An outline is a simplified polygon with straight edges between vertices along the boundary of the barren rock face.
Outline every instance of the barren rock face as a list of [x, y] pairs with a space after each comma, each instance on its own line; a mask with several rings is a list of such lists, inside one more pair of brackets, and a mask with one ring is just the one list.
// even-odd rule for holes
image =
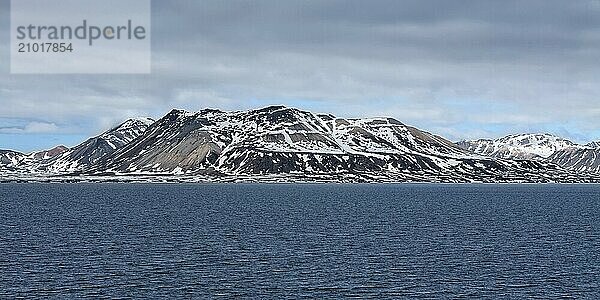
[[49, 159], [64, 153], [69, 150], [68, 148], [62, 145], [61, 145], [48, 150], [38, 152], [33, 155], [34, 159], [38, 160]]

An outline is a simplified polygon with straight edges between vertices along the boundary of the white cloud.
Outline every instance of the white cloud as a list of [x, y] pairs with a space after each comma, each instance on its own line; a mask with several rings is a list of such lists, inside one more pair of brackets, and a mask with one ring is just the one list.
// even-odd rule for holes
[[8, 127], [0, 128], [0, 133], [5, 134], [29, 134], [50, 133], [58, 133], [60, 129], [57, 125], [52, 123], [38, 122], [31, 122], [21, 127]]

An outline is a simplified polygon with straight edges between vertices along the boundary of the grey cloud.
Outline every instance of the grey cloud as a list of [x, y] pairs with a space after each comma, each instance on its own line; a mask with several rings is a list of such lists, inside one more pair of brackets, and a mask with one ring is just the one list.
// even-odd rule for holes
[[[598, 1], [329, 1], [205, 1], [179, 0], [175, 1], [153, 1], [153, 74], [134, 76], [20, 76], [0, 75], [0, 95], [7, 104], [0, 109], [0, 117], [35, 118], [62, 124], [89, 124], [85, 130], [92, 132], [129, 115], [138, 114], [157, 116], [174, 106], [193, 109], [209, 106], [228, 109], [247, 108], [262, 104], [281, 103], [348, 116], [389, 115], [432, 131], [439, 129], [456, 139], [479, 137], [483, 134], [498, 135], [518, 130], [553, 130], [549, 123], [569, 123], [564, 131], [577, 138], [600, 139], [600, 131], [596, 125], [600, 119], [600, 70], [596, 64], [600, 59], [600, 5]], [[495, 108], [498, 103], [503, 104], [501, 110]]]

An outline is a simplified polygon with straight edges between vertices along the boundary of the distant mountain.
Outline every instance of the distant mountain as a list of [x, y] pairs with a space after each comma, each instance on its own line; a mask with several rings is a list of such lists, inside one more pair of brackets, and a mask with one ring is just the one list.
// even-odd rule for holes
[[598, 142], [593, 142], [586, 145], [580, 145], [565, 139], [551, 135], [545, 134], [524, 134], [520, 135], [512, 135], [495, 140], [487, 140], [465, 141], [457, 143], [461, 147], [470, 151], [483, 155], [507, 159], [527, 159], [545, 162], [555, 164], [561, 167], [577, 173], [586, 172], [591, 172], [600, 173], [600, 147]]
[[487, 156], [506, 159], [529, 160], [545, 160], [557, 151], [573, 147], [578, 147], [580, 146], [568, 140], [549, 134], [517, 134], [508, 136], [494, 140], [483, 139], [471, 141], [462, 141], [457, 143], [458, 146], [471, 152]]
[[[170, 180], [181, 181], [320, 181], [346, 182], [402, 182], [406, 181], [445, 182], [600, 182], [600, 174], [585, 172], [575, 172], [560, 167], [545, 158], [572, 145], [566, 140], [546, 135], [513, 136], [504, 140], [457, 145], [441, 137], [404, 124], [397, 120], [387, 117], [355, 119], [339, 118], [329, 114], [319, 114], [282, 106], [272, 106], [254, 110], [229, 112], [211, 109], [194, 112], [173, 110], [155, 122], [150, 119], [132, 119], [59, 155], [43, 161], [22, 161], [17, 163], [24, 172], [20, 174], [0, 172], [0, 178], [30, 177], [76, 180], [124, 180], [132, 178], [154, 181]], [[18, 154], [6, 154], [6, 161], [18, 161]]]
[[27, 154], [10, 150], [0, 150], [0, 171], [4, 170], [7, 171], [14, 171], [27, 172], [37, 168], [38, 165], [48, 161], [55, 157], [60, 155], [68, 150], [68, 148], [61, 145], [48, 150], [44, 150]]

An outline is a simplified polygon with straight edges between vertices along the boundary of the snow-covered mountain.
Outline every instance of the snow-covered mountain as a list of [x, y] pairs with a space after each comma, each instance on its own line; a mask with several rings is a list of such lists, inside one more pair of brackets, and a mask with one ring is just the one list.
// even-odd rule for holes
[[524, 134], [520, 135], [512, 135], [495, 140], [487, 140], [465, 141], [457, 143], [461, 147], [470, 151], [483, 155], [507, 159], [530, 159], [554, 164], [574, 172], [600, 172], [600, 143], [594, 142], [584, 145], [580, 145], [559, 137], [547, 134]]
[[[392, 118], [383, 117], [379, 118], [349, 119], [280, 106], [272, 106], [257, 110], [229, 112], [211, 109], [194, 112], [173, 110], [155, 122], [150, 119], [136, 119], [130, 120], [61, 154], [40, 162], [24, 160], [16, 163], [30, 175], [58, 178], [128, 178], [144, 176], [150, 180], [165, 180], [155, 178], [173, 178], [193, 181], [200, 178], [207, 181], [240, 180], [270, 181], [274, 178], [285, 181], [291, 181], [382, 182], [421, 181], [440, 182], [600, 182], [600, 174], [574, 173], [538, 157], [550, 157], [549, 152], [565, 148], [569, 141], [543, 135], [530, 135], [525, 139], [515, 137], [507, 142], [522, 152], [532, 153], [537, 160], [514, 160], [518, 155], [489, 157], [490, 153], [500, 153], [487, 150], [474, 153], [471, 148], [465, 149], [443, 138], [404, 124]], [[492, 144], [475, 149], [499, 148]]]
[[34, 152], [26, 154], [10, 150], [0, 150], [0, 170], [25, 172], [37, 168], [38, 165], [46, 162], [69, 150], [67, 147], [60, 145], [51, 149]]
[[24, 174], [33, 174], [37, 175], [46, 174], [59, 174], [81, 169], [96, 162], [101, 158], [113, 152], [118, 148], [123, 146], [131, 141], [140, 134], [154, 121], [149, 118], [137, 118], [130, 119], [96, 137], [92, 137], [81, 144], [71, 149], [61, 145], [48, 150], [39, 151], [26, 154], [10, 150], [0, 150], [0, 171]]
[[215, 110], [205, 110], [194, 113], [178, 110], [174, 110], [155, 123], [139, 138], [114, 153], [109, 160], [104, 161], [97, 169], [124, 172], [220, 172], [228, 174], [249, 173], [263, 174], [286, 172], [332, 172], [357, 170], [410, 169], [437, 169], [439, 165], [448, 164], [447, 159], [461, 159], [471, 156], [468, 152], [441, 138], [404, 125], [394, 119], [380, 118], [349, 120], [283, 107], [276, 106], [257, 110], [238, 112], [226, 112]]
[[26, 155], [22, 153], [16, 151], [8, 150], [0, 150], [0, 170], [11, 170], [15, 169], [20, 165], [22, 161], [26, 159]]
[[463, 141], [456, 143], [462, 148], [478, 154], [497, 158], [510, 159], [543, 160], [549, 157], [557, 151], [573, 147], [580, 147], [580, 146], [568, 140], [549, 134], [517, 134], [500, 138], [495, 140], [483, 139], [472, 141]]
[[81, 170], [85, 174], [175, 174], [179, 176], [229, 176], [236, 177], [281, 175], [328, 180], [351, 177], [366, 181], [434, 181], [455, 182], [484, 181], [488, 182], [505, 181], [550, 181], [568, 177], [568, 173], [553, 165], [530, 161], [512, 161], [486, 157], [472, 153], [443, 138], [403, 124], [392, 118], [345, 119], [281, 106], [273, 106], [257, 110], [228, 112], [217, 110], [204, 110], [197, 112], [174, 110], [155, 122], [140, 136], [92, 166]]
[[154, 120], [150, 118], [137, 118], [130, 119], [98, 136], [91, 138], [58, 156], [54, 156], [51, 160], [43, 163], [39, 168], [53, 172], [70, 172], [82, 169], [93, 164], [127, 144], [136, 138], [145, 131]]

